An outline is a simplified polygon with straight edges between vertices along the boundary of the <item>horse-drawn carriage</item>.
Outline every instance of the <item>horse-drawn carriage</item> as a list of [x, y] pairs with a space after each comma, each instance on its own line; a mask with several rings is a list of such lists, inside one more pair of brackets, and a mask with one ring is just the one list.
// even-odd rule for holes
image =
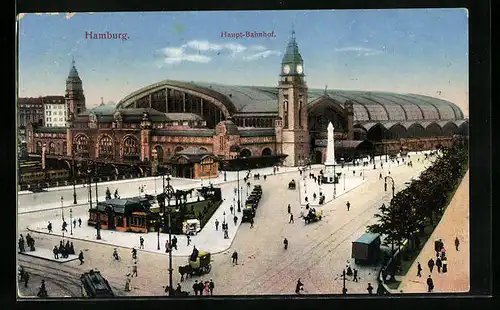
[[210, 252], [199, 251], [194, 247], [193, 253], [189, 259], [188, 264], [183, 266], [179, 266], [179, 272], [181, 275], [181, 281], [185, 280], [184, 279], [184, 275], [188, 276], [199, 275], [205, 274], [211, 272], [211, 256]]
[[312, 207], [304, 218], [305, 224], [307, 224], [318, 221], [322, 219], [322, 210], [318, 211], [317, 211], [313, 208]]
[[288, 187], [289, 189], [294, 190], [296, 189], [296, 185], [295, 180], [291, 179], [293, 180], [289, 182]]

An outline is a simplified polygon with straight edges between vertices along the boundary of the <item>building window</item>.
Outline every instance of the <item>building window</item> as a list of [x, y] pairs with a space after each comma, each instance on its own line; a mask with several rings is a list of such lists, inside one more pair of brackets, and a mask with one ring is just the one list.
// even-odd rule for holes
[[124, 159], [131, 160], [139, 160], [140, 156], [140, 151], [139, 144], [137, 138], [133, 137], [134, 136], [129, 136], [124, 140], [123, 145], [123, 155]]
[[283, 108], [284, 114], [283, 112], [284, 124], [284, 128], [288, 128], [288, 102], [286, 99], [283, 104]]
[[88, 138], [84, 135], [78, 135], [75, 140], [75, 149], [77, 153], [84, 154], [88, 154]]
[[99, 140], [99, 158], [112, 158], [113, 156], [113, 143], [111, 137], [110, 137], [106, 135]]

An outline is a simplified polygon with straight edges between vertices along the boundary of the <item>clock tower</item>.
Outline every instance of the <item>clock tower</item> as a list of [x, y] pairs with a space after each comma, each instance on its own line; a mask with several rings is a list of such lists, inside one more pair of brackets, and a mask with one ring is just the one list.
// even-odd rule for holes
[[282, 154], [287, 156], [284, 163], [287, 166], [297, 166], [309, 158], [309, 137], [307, 120], [307, 86], [304, 79], [304, 71], [303, 60], [299, 52], [294, 30], [281, 63], [281, 70], [280, 79], [278, 87], [278, 113], [281, 120], [279, 123], [281, 134], [277, 139], [281, 145], [280, 149]]

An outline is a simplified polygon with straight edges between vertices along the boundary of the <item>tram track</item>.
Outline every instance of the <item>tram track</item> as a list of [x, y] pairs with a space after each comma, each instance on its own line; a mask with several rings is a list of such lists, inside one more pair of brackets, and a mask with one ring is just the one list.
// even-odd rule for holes
[[[277, 266], [271, 267], [249, 283], [235, 290], [237, 292], [246, 292], [248, 295], [257, 291], [270, 292], [276, 283], [276, 276], [283, 275], [288, 276], [288, 278], [293, 277], [293, 279], [285, 280], [287, 284], [280, 288], [280, 292], [284, 289], [292, 282], [296, 280], [295, 274], [286, 272], [294, 264], [307, 267], [301, 274], [310, 272], [311, 268], [327, 256], [331, 251], [336, 249], [361, 228], [374, 219], [372, 210], [373, 211], [379, 207], [381, 203], [386, 202], [390, 194], [387, 193], [357, 214], [350, 220], [344, 224], [327, 236], [304, 251], [298, 252], [288, 259], [283, 260]], [[346, 227], [352, 228], [352, 222], [359, 222], [360, 218], [363, 214], [368, 218], [359, 225], [355, 225], [354, 229], [345, 230], [348, 232], [353, 231], [344, 238], [338, 236]], [[319, 248], [325, 249], [317, 253], [313, 253]], [[341, 238], [342, 238], [333, 248], [329, 246], [336, 243]], [[397, 186], [400, 187], [404, 186], [404, 181]]]
[[[60, 265], [60, 263], [56, 263], [33, 257], [24, 257], [18, 257], [17, 264], [22, 267], [27, 271], [36, 275], [49, 279], [57, 285], [74, 294], [70, 297], [81, 297], [81, 288], [80, 275], [87, 271], [80, 270], [77, 268]], [[121, 290], [117, 289], [118, 285], [115, 278], [107, 278], [110, 285], [117, 296], [121, 296]], [[67, 285], [72, 286], [72, 289], [68, 289]], [[59, 264], [56, 266], [53, 264]]]

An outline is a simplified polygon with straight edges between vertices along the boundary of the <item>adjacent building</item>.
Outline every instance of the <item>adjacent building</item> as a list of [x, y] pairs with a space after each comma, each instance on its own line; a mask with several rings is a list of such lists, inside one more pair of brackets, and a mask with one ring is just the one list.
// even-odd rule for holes
[[44, 110], [44, 123], [46, 127], [66, 127], [67, 117], [68, 114], [66, 101], [64, 96], [48, 96], [46, 97], [42, 97], [42, 99]]

